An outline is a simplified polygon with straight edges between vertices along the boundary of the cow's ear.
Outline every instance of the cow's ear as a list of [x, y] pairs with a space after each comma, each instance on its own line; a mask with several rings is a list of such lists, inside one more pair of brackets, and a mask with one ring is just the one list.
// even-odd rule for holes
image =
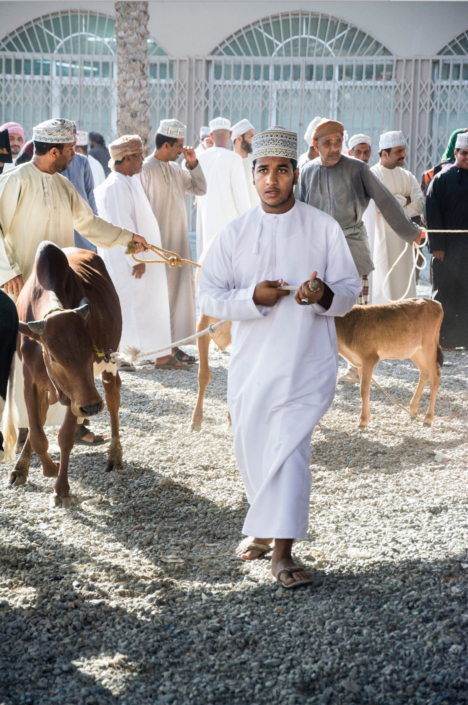
[[[36, 328], [34, 331], [30, 326], [30, 324], [20, 321], [19, 322], [19, 333], [24, 335], [37, 342], [40, 342], [41, 338], [40, 333], [40, 328]], [[32, 322], [35, 323], [42, 323], [40, 322]]]

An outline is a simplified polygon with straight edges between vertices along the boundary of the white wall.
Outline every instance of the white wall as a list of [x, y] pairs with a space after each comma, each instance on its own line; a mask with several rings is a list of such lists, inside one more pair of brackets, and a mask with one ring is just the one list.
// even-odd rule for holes
[[[356, 2], [352, 1], [302, 2], [287, 0], [280, 2], [260, 2], [253, 0], [248, 2], [222, 1], [200, 2], [196, 0], [186, 1], [171, 0], [170, 2], [150, 2], [150, 34], [171, 56], [201, 56], [210, 53], [219, 42], [243, 26], [263, 17], [285, 11], [302, 9], [332, 14], [348, 21], [368, 32], [388, 47], [396, 56], [427, 56], [436, 54], [453, 38], [468, 29], [468, 2], [396, 2], [376, 1]], [[0, 34], [4, 36], [24, 23], [50, 12], [72, 9], [89, 9], [114, 16], [114, 3], [98, 1], [89, 2], [64, 0], [56, 1], [28, 1], [0, 2]]]

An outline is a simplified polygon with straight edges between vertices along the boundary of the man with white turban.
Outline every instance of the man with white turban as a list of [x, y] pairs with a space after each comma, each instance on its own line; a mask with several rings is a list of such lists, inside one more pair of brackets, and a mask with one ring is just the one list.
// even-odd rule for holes
[[[128, 347], [135, 346], [143, 352], [159, 348], [171, 340], [171, 334], [167, 274], [168, 268], [164, 265], [146, 265], [142, 263], [136, 263], [130, 255], [126, 255], [124, 247], [99, 251], [105, 263], [120, 299], [123, 323], [120, 351], [124, 351]], [[139, 135], [124, 135], [109, 145], [111, 173], [101, 186], [94, 191], [100, 215], [108, 221], [144, 235], [149, 244], [162, 247], [158, 224], [145, 193], [137, 176], [141, 172], [143, 161], [142, 143]], [[165, 367], [171, 362], [169, 353], [159, 358], [156, 363]], [[154, 259], [154, 254], [150, 252], [142, 254], [139, 259]]]
[[[270, 550], [273, 539], [272, 573], [282, 587], [293, 588], [312, 582], [309, 572], [296, 564], [292, 556], [293, 540], [307, 537], [311, 481], [310, 460], [312, 431], [331, 404], [334, 396], [338, 363], [337, 344], [334, 317], [345, 315], [354, 304], [361, 288], [359, 276], [340, 227], [330, 216], [294, 199], [294, 185], [297, 181], [297, 135], [281, 127], [274, 127], [253, 137], [254, 178], [261, 204], [225, 226], [212, 243], [202, 265], [199, 281], [200, 307], [207, 315], [232, 321], [232, 348], [228, 385], [228, 405], [232, 422], [234, 451], [250, 505], [242, 531], [248, 537], [237, 549], [238, 556], [246, 560], [257, 558]], [[282, 288], [283, 282], [301, 287], [295, 295]]]
[[[206, 193], [206, 182], [204, 174], [193, 148], [184, 146], [186, 126], [176, 119], [165, 119], [160, 122], [155, 138], [155, 152], [145, 160], [140, 177], [141, 183], [150, 203], [160, 229], [162, 248], [178, 253], [183, 259], [192, 260], [189, 238], [187, 210], [185, 200], [185, 194], [200, 196]], [[166, 273], [168, 285], [172, 342], [188, 337], [196, 332], [196, 315], [194, 281], [192, 267], [187, 264], [180, 268], [170, 268]], [[186, 369], [187, 364], [194, 364], [195, 358], [174, 347], [172, 351], [175, 358], [174, 369]], [[181, 154], [185, 157], [186, 170], [175, 162]]]
[[400, 205], [364, 162], [342, 154], [344, 128], [341, 122], [324, 119], [316, 126], [313, 137], [313, 143], [319, 154], [318, 158], [308, 163], [300, 172], [298, 188], [299, 199], [324, 211], [337, 220], [343, 230], [359, 273], [362, 279], [363, 290], [359, 303], [368, 304], [368, 276], [374, 269], [369, 247], [369, 241], [362, 218], [372, 198], [378, 207], [392, 225], [403, 242], [411, 242], [420, 238], [420, 230], [407, 216]]
[[[61, 248], [74, 246], [74, 227], [95, 244], [103, 248], [126, 246], [133, 240], [139, 252], [147, 250], [148, 246], [145, 239], [129, 230], [109, 223], [95, 215], [89, 206], [80, 196], [71, 182], [61, 175], [74, 157], [74, 139], [73, 122], [55, 117], [38, 125], [33, 129], [34, 155], [31, 162], [25, 163], [0, 177], [0, 284], [10, 296], [18, 296], [24, 284], [32, 272], [38, 246], [45, 241], [51, 241]], [[17, 374], [15, 398], [19, 411], [19, 426], [24, 429], [29, 425], [21, 387], [21, 375]], [[88, 442], [87, 430], [83, 428], [82, 442]], [[58, 405], [54, 405], [51, 410], [55, 410]]]
[[15, 122], [8, 122], [0, 126], [0, 133], [8, 129], [11, 153], [13, 161], [10, 163], [2, 163], [0, 158], [0, 173], [5, 173], [15, 167], [14, 161], [23, 148], [25, 141], [25, 136], [23, 127], [19, 124]]
[[[374, 289], [373, 304], [386, 304], [390, 300], [398, 300], [402, 298], [414, 298], [416, 294], [416, 278], [413, 269], [413, 249], [410, 245], [403, 254], [406, 244], [388, 221], [377, 203], [376, 224], [374, 251]], [[402, 168], [406, 157], [406, 143], [403, 133], [399, 131], [391, 131], [381, 135], [379, 143], [380, 163], [370, 168], [373, 173], [396, 199], [409, 218], [420, 216], [424, 209], [424, 198], [417, 179], [408, 171]], [[401, 254], [402, 258], [390, 274], [390, 270]], [[383, 286], [388, 274], [388, 279]]]
[[214, 146], [198, 157], [207, 181], [207, 194], [198, 199], [197, 228], [197, 255], [199, 259], [204, 249], [223, 227], [232, 220], [250, 209], [251, 205], [242, 158], [228, 149], [231, 137], [231, 122], [227, 119], [219, 117], [210, 121], [210, 128]]
[[249, 194], [251, 207], [257, 206], [260, 202], [258, 194], [253, 182], [252, 165], [252, 139], [255, 134], [255, 129], [248, 119], [244, 119], [232, 126], [232, 133], [231, 137], [234, 148], [234, 152], [241, 157], [245, 173], [246, 181]]
[[322, 119], [321, 117], [317, 116], [310, 122], [308, 126], [305, 134], [304, 139], [308, 145], [308, 150], [300, 155], [298, 162], [298, 168], [301, 169], [310, 161], [318, 157], [318, 153], [313, 145], [312, 138], [315, 129]]
[[76, 153], [81, 155], [87, 158], [93, 176], [94, 186], [95, 189], [103, 183], [106, 177], [104, 170], [100, 162], [88, 153], [88, 133], [84, 131], [77, 131], [76, 136]]

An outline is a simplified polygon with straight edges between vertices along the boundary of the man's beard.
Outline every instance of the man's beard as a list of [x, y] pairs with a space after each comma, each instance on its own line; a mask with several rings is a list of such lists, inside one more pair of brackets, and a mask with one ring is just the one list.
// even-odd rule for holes
[[247, 153], [248, 154], [250, 154], [253, 150], [252, 145], [243, 138], [245, 137], [242, 137], [241, 144], [241, 149]]

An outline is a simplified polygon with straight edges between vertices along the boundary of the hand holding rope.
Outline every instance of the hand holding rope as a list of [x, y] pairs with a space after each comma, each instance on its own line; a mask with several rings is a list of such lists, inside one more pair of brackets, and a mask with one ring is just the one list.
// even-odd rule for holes
[[189, 264], [196, 267], [200, 267], [201, 266], [197, 263], [187, 259], [183, 259], [179, 254], [154, 245], [149, 245], [150, 250], [161, 257], [162, 259], [149, 260], [147, 259], [140, 259], [136, 257], [135, 252], [136, 248], [134, 243], [130, 242], [127, 247], [125, 254], [130, 255], [135, 262], [146, 264], [155, 263], [167, 264], [171, 268], [177, 268], [181, 267], [185, 264]]

